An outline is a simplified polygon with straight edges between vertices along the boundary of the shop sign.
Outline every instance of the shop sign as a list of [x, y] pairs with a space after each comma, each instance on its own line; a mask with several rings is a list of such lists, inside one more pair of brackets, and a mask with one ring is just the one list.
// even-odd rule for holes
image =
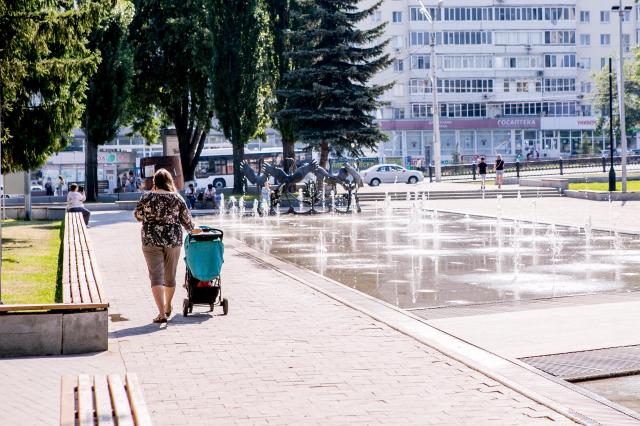
[[[535, 130], [540, 129], [540, 118], [536, 117], [519, 117], [517, 118], [506, 118], [494, 119], [490, 118], [482, 119], [440, 119], [440, 128], [443, 130], [452, 130], [503, 129], [526, 129]], [[433, 120], [424, 120], [383, 120], [379, 121], [382, 130], [390, 131], [391, 130], [433, 130]]]
[[541, 130], [595, 130], [597, 123], [597, 118], [588, 116], [582, 117], [543, 117], [541, 124]]

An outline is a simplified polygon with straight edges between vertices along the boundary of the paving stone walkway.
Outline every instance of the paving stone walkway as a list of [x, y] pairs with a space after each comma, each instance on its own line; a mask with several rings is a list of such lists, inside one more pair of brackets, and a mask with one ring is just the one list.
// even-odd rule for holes
[[[440, 424], [455, 425], [571, 423], [568, 419], [476, 371], [352, 309], [259, 264], [235, 250], [231, 241], [227, 243], [223, 273], [223, 289], [230, 302], [230, 315], [208, 314], [203, 307], [195, 307], [193, 316], [185, 318], [177, 312], [167, 325], [157, 326], [149, 323], [155, 314], [139, 243], [139, 225], [131, 220], [130, 212], [103, 212], [93, 214], [90, 233], [111, 304], [110, 313], [121, 320], [110, 322], [110, 352], [83, 356], [32, 358], [0, 360], [0, 402], [0, 424], [56, 424], [58, 420], [59, 376], [65, 373], [134, 372], [139, 375], [145, 397], [157, 425], [264, 424]], [[173, 309], [178, 312], [185, 290], [179, 287]], [[185, 274], [181, 264], [178, 274]]]

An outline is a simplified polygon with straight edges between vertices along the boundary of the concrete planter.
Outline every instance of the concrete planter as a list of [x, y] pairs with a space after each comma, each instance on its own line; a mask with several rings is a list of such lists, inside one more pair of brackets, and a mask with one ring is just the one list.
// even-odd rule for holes
[[108, 349], [108, 323], [107, 310], [102, 311], [84, 312], [63, 311], [53, 312], [13, 312], [0, 315], [0, 356], [33, 356], [75, 354], [104, 351]]
[[565, 190], [563, 194], [567, 197], [598, 201], [636, 201], [640, 200], [640, 192], [629, 192], [625, 193], [617, 192], [600, 191], [578, 190]]

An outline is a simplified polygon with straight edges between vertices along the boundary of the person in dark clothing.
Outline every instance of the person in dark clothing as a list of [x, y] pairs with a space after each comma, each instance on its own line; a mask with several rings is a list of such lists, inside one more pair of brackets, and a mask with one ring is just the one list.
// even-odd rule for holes
[[478, 164], [478, 169], [480, 177], [481, 183], [481, 190], [485, 190], [486, 185], [487, 163], [485, 162], [485, 158], [486, 157], [482, 156], [479, 163]]
[[495, 166], [496, 180], [496, 184], [497, 184], [500, 190], [503, 182], [504, 168], [505, 164], [503, 159], [502, 159], [500, 154], [497, 154], [497, 156]]

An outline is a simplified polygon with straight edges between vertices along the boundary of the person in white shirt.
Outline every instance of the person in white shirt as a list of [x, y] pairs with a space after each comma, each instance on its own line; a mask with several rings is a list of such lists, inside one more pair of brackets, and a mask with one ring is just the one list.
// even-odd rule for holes
[[70, 190], [67, 195], [67, 212], [81, 212], [83, 216], [84, 222], [89, 227], [90, 211], [85, 208], [83, 203], [86, 198], [84, 194], [84, 188], [80, 187], [80, 189], [77, 184], [74, 183], [69, 186]]

